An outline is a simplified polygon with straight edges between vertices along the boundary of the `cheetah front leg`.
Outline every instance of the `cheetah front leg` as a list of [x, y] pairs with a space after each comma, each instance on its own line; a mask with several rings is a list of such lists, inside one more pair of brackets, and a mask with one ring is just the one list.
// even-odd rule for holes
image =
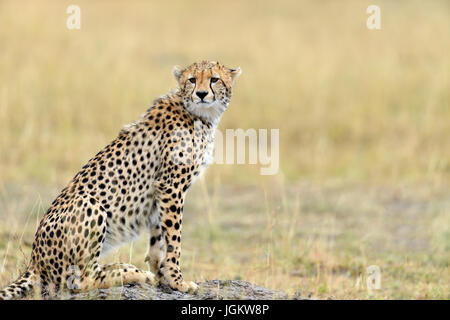
[[[159, 198], [156, 203], [160, 218], [160, 227], [161, 241], [158, 242], [159, 236], [154, 240], [152, 245], [152, 240], [150, 240], [150, 253], [153, 246], [156, 253], [158, 249], [161, 256], [165, 253], [163, 260], [159, 265], [159, 269], [156, 273], [162, 275], [160, 281], [169, 285], [172, 289], [184, 292], [195, 292], [199, 287], [193, 282], [188, 282], [184, 281], [180, 267], [179, 261], [181, 254], [181, 234], [183, 203], [183, 197], [182, 197]], [[174, 190], [175, 194], [183, 194], [181, 190]], [[161, 242], [164, 244], [164, 249], [161, 251]], [[167, 192], [165, 192], [165, 197], [167, 196]]]
[[150, 235], [148, 251], [144, 261], [148, 263], [149, 269], [156, 276], [156, 281], [165, 284], [167, 284], [163, 276], [162, 269], [162, 264], [164, 259], [166, 255], [166, 246], [164, 240], [162, 236], [162, 230], [161, 230], [159, 214], [156, 209], [152, 215], [152, 224], [150, 228]]

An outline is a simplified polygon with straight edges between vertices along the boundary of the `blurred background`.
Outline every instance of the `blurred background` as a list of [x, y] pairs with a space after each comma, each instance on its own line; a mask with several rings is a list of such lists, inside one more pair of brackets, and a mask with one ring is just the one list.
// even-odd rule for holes
[[[117, 135], [122, 126], [139, 118], [153, 100], [177, 85], [171, 73], [174, 64], [186, 65], [201, 59], [217, 60], [229, 67], [241, 66], [243, 73], [236, 83], [233, 99], [219, 126], [223, 132], [229, 128], [280, 129], [280, 171], [274, 176], [260, 176], [259, 165], [213, 165], [189, 193], [185, 215], [182, 265], [187, 279], [243, 279], [294, 294], [319, 298], [430, 298], [449, 299], [450, 223], [450, 97], [449, 82], [450, 60], [450, 5], [448, 1], [234, 1], [213, 2], [209, 1], [4, 1], [0, 2], [0, 286], [5, 285], [22, 270], [28, 258], [37, 223], [50, 203], [83, 165]], [[144, 268], [145, 238], [118, 250], [105, 260], [129, 261]], [[376, 265], [381, 268], [382, 287], [370, 292], [366, 287], [366, 267]], [[71, 3], [81, 7], [81, 30], [70, 30], [66, 28], [67, 8]], [[373, 3], [381, 7], [381, 30], [368, 30], [366, 8]]]

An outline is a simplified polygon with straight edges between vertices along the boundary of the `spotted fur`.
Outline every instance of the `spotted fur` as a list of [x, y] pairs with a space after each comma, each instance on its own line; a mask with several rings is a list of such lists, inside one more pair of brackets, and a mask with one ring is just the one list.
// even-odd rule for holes
[[[0, 291], [0, 299], [20, 298], [38, 286], [41, 293], [45, 294], [50, 288], [59, 289], [68, 288], [74, 291], [84, 291], [96, 288], [103, 288], [130, 283], [165, 283], [175, 290], [184, 292], [196, 290], [197, 286], [194, 282], [185, 282], [180, 267], [182, 218], [186, 192], [194, 181], [211, 162], [215, 129], [231, 98], [234, 81], [240, 73], [240, 69], [229, 69], [217, 62], [202, 61], [185, 68], [175, 67], [174, 74], [178, 82], [178, 88], [166, 95], [157, 99], [139, 120], [123, 128], [115, 139], [86, 164], [53, 202], [39, 224], [32, 247], [31, 260], [25, 273], [11, 285]], [[148, 263], [150, 271], [140, 270], [132, 265], [119, 263], [108, 265], [99, 265], [98, 258], [109, 250], [138, 237], [143, 230], [150, 233], [148, 252], [145, 259]]]

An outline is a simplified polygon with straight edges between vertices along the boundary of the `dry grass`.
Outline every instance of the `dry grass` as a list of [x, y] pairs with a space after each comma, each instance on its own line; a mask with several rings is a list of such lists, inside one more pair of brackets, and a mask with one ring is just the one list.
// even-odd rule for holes
[[[450, 7], [447, 1], [377, 1], [382, 11], [382, 31], [369, 31], [365, 26], [367, 1], [263, 1], [189, 2], [180, 0], [167, 2], [117, 1], [113, 3], [76, 1], [82, 9], [82, 26], [80, 31], [68, 31], [65, 26], [67, 1], [19, 2], [1, 1], [0, 9], [0, 218], [0, 285], [6, 284], [26, 260], [19, 249], [19, 243], [27, 256], [38, 219], [58, 191], [89, 158], [114, 137], [121, 126], [136, 119], [156, 96], [166, 93], [175, 83], [171, 75], [171, 66], [205, 58], [244, 68], [232, 102], [221, 124], [221, 128], [280, 128], [280, 174], [273, 177], [259, 177], [257, 166], [217, 165], [210, 168], [203, 185], [195, 186], [189, 196], [185, 219], [183, 261], [187, 278], [241, 278], [288, 291], [312, 292], [317, 297], [368, 298], [367, 290], [356, 282], [368, 265], [375, 264], [382, 268], [383, 289], [374, 293], [374, 298], [449, 298], [449, 262], [450, 95], [449, 91], [450, 49]], [[145, 239], [119, 251], [109, 259], [130, 259], [142, 267]]]
[[[450, 258], [450, 236], [449, 225], [450, 199], [447, 192], [423, 186], [390, 188], [370, 187], [366, 185], [350, 185], [343, 187], [332, 183], [324, 185], [298, 184], [286, 186], [281, 181], [269, 188], [267, 184], [254, 187], [226, 187], [218, 184], [206, 191], [201, 186], [206, 182], [201, 180], [189, 194], [184, 220], [182, 265], [186, 278], [201, 281], [205, 279], [241, 279], [294, 294], [299, 291], [304, 296], [311, 294], [316, 298], [362, 299], [366, 298], [427, 299], [449, 299], [450, 271], [448, 265]], [[43, 212], [42, 203], [48, 203], [56, 194], [56, 190], [37, 190], [36, 185], [24, 188], [4, 189], [1, 194], [1, 219], [6, 222], [0, 225], [0, 285], [4, 285], [18, 275], [27, 261], [38, 218]], [[130, 246], [120, 248], [105, 258], [105, 262], [130, 262], [141, 268], [146, 268], [144, 261], [148, 239], [144, 236]], [[382, 289], [369, 292], [366, 287], [367, 269], [371, 264], [381, 267]]]

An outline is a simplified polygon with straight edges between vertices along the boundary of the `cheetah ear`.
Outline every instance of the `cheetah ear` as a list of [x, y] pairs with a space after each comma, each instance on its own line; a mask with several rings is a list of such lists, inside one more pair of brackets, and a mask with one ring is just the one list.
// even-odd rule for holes
[[183, 71], [184, 71], [182, 67], [178, 65], [175, 65], [173, 68], [173, 73], [178, 83], [179, 83], [180, 77]]
[[241, 75], [242, 71], [240, 67], [232, 69], [229, 69], [229, 70], [232, 80], [233, 85], [234, 83], [234, 81]]

